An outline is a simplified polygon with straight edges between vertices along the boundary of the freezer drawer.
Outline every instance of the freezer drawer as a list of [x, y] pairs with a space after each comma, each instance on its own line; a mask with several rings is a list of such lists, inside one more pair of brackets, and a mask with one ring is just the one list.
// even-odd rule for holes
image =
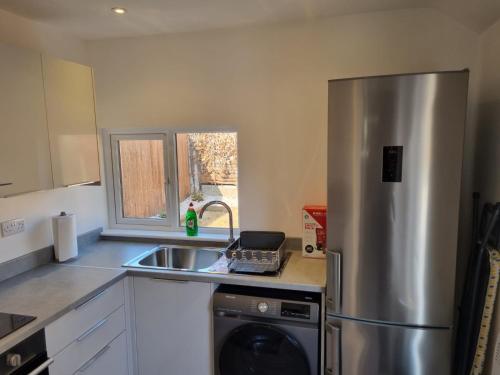
[[434, 329], [407, 327], [395, 325], [378, 324], [329, 316], [326, 325], [326, 354], [325, 375], [427, 375], [432, 374], [449, 375], [451, 358], [451, 329]]

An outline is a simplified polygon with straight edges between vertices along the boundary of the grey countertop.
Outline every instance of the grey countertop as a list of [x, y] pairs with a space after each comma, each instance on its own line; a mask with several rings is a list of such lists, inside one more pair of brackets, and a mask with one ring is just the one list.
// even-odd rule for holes
[[326, 284], [326, 265], [324, 260], [303, 258], [299, 251], [292, 251], [280, 276], [259, 276], [203, 273], [124, 268], [122, 265], [145, 252], [155, 248], [155, 243], [101, 240], [94, 244], [87, 246], [77, 259], [61, 264], [49, 264], [29, 271], [0, 283], [0, 311], [37, 316], [37, 319], [11, 334], [0, 340], [0, 354], [80, 304], [127, 275], [231, 284], [317, 292], [323, 292]]
[[325, 288], [326, 278], [325, 261], [316, 259], [304, 259], [299, 251], [291, 251], [289, 257], [281, 274], [277, 276], [267, 276], [227, 273], [206, 273], [158, 270], [154, 269], [142, 269], [133, 268], [129, 269], [129, 274], [135, 276], [142, 276], [180, 280], [184, 280], [248, 286], [273, 288], [302, 291], [317, 292], [323, 292]]
[[[290, 251], [290, 256], [283, 270], [279, 276], [265, 276], [232, 274], [203, 273], [137, 268], [127, 268], [130, 275], [198, 281], [253, 286], [316, 292], [323, 292], [326, 284], [326, 262], [321, 259], [303, 258], [300, 251]], [[88, 247], [84, 253], [77, 259], [64, 264], [93, 267], [116, 268], [124, 269], [122, 265], [157, 246], [151, 243], [135, 243], [124, 241], [100, 241]]]
[[2, 353], [82, 303], [114, 283], [126, 275], [126, 270], [74, 267], [53, 264], [49, 264], [29, 271], [0, 283], [0, 312], [37, 316], [35, 320], [0, 340], [0, 353]]
[[68, 261], [63, 264], [68, 265], [118, 269], [127, 270], [126, 268], [122, 268], [122, 265], [134, 258], [151, 249], [155, 248], [157, 244], [149, 242], [114, 241], [110, 240], [101, 240], [94, 244], [86, 247], [84, 251], [80, 253], [79, 257], [73, 260]]

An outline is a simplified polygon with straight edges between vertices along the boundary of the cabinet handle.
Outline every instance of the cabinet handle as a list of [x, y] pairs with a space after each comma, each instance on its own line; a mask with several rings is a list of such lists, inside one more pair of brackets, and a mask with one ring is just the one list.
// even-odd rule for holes
[[107, 345], [98, 352], [89, 360], [81, 367], [77, 370], [77, 373], [83, 373], [87, 370], [103, 355], [110, 349], [110, 345]]
[[326, 350], [326, 364], [325, 373], [328, 375], [340, 375], [340, 336], [340, 328], [335, 326], [328, 322], [327, 321], [326, 326], [327, 339], [326, 342], [327, 347]]
[[100, 181], [85, 181], [83, 182], [70, 184], [66, 184], [62, 186], [65, 187], [67, 188], [70, 187], [83, 186], [97, 183]]
[[24, 195], [26, 194], [36, 192], [41, 190], [28, 190], [20, 192], [13, 193], [4, 195], [1, 197], [6, 198], [15, 197], [17, 196]]
[[332, 312], [340, 313], [341, 307], [341, 292], [342, 272], [341, 267], [342, 261], [341, 252], [328, 250], [327, 253], [327, 261], [328, 265], [327, 270], [327, 289], [326, 302], [328, 310]]
[[48, 359], [38, 367], [31, 371], [28, 375], [37, 375], [39, 374], [50, 366], [54, 361], [54, 359], [52, 358], [50, 358]]
[[75, 307], [75, 310], [78, 310], [83, 308], [90, 303], [94, 301], [102, 296], [106, 293], [107, 293], [108, 289], [105, 289], [105, 290], [101, 292], [96, 295], [85, 301], [79, 305]]
[[102, 326], [108, 321], [108, 318], [106, 318], [100, 321], [76, 339], [78, 340], [76, 341], [80, 342], [84, 340]]
[[152, 280], [163, 282], [167, 282], [182, 283], [187, 283], [190, 281], [186, 280], [169, 279], [159, 278], [152, 278]]
[[0, 187], [9, 186], [14, 184], [10, 182], [9, 182], [7, 183], [0, 183]]

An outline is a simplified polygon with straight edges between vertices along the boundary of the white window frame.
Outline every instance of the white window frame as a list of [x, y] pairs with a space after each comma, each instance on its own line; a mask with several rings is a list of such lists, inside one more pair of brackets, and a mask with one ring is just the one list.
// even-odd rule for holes
[[[180, 129], [176, 130], [166, 129], [102, 129], [104, 159], [104, 166], [108, 206], [109, 226], [114, 229], [147, 230], [167, 230], [173, 232], [182, 232], [186, 229], [180, 224], [178, 195], [176, 134], [193, 133], [239, 133], [233, 129]], [[122, 214], [121, 179], [120, 166], [117, 142], [123, 139], [162, 139], [164, 143], [164, 155], [166, 204], [167, 219], [155, 219], [125, 218]], [[200, 233], [208, 233], [220, 234], [227, 233], [227, 228], [200, 227]], [[238, 164], [238, 177], [239, 175], [239, 162]], [[238, 189], [238, 202], [239, 200], [239, 187]]]

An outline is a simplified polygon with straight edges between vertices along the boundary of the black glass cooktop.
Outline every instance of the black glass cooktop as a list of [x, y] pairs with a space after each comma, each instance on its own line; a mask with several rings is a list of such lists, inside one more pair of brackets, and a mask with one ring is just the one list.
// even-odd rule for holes
[[6, 336], [25, 325], [30, 322], [37, 318], [36, 317], [4, 313], [0, 312], [0, 339]]

